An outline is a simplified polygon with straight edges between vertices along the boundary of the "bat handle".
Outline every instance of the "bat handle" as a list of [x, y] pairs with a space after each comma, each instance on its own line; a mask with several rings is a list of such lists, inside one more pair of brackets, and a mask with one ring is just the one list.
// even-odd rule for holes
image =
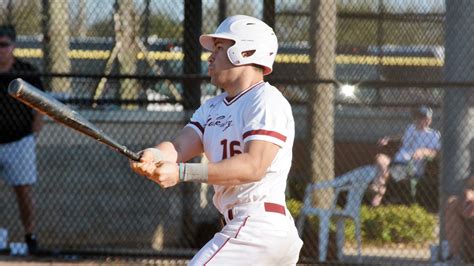
[[138, 154], [129, 150], [126, 148], [125, 148], [121, 150], [122, 154], [123, 154], [129, 158], [130, 159], [134, 161], [139, 162], [141, 157], [142, 156]]

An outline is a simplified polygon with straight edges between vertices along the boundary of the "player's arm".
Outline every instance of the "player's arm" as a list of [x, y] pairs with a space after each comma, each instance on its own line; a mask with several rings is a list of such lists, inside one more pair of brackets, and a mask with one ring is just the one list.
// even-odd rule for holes
[[388, 135], [383, 137], [379, 139], [377, 145], [381, 146], [385, 146], [386, 145], [390, 142], [402, 141], [401, 140], [403, 139], [403, 135], [399, 134], [397, 135]]
[[438, 152], [438, 150], [430, 148], [420, 148], [416, 150], [412, 157], [414, 160], [429, 159], [435, 158]]
[[203, 153], [203, 146], [200, 138], [197, 134], [192, 128], [188, 127], [184, 127], [175, 138], [173, 141], [165, 141], [159, 144], [152, 148], [145, 149], [142, 154], [142, 162], [155, 162], [159, 161], [178, 162], [186, 162], [194, 157]]
[[431, 140], [430, 143], [426, 144], [426, 146], [418, 149], [415, 151], [412, 157], [415, 160], [427, 159], [430, 160], [436, 157], [440, 149], [440, 136], [439, 132], [436, 132], [436, 133]]
[[261, 180], [274, 159], [280, 148], [280, 147], [273, 143], [266, 141], [258, 140], [254, 140], [246, 143], [244, 148], [244, 152], [225, 160], [214, 163], [210, 163], [207, 165], [208, 171], [208, 179], [207, 183], [211, 184], [231, 186], [254, 182]]
[[189, 127], [184, 127], [173, 141], [169, 141], [163, 142], [156, 146], [160, 151], [163, 155], [163, 160], [173, 162], [185, 162], [203, 153], [203, 147], [201, 139], [193, 129]]
[[181, 182], [198, 182], [230, 186], [254, 182], [261, 180], [277, 153], [280, 147], [275, 144], [266, 141], [254, 140], [246, 143], [243, 153], [234, 156], [219, 162], [206, 164], [196, 163], [178, 164], [166, 161], [163, 161], [157, 164], [151, 163], [141, 164], [142, 168], [137, 169], [136, 172], [145, 176], [157, 183], [164, 188], [173, 186]]
[[[229, 186], [256, 182], [262, 179], [277, 154], [280, 147], [273, 143], [261, 140], [252, 140], [245, 143], [243, 153], [235, 155], [233, 157], [217, 162], [206, 164], [193, 163], [179, 164], [178, 174], [176, 177], [176, 182], [201, 182], [216, 185], [222, 185]], [[170, 173], [171, 169], [164, 167], [160, 171], [159, 175], [166, 173]]]

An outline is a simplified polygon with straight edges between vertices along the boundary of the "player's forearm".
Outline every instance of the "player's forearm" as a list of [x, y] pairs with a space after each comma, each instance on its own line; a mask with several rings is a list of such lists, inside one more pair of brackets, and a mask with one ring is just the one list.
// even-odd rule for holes
[[202, 143], [198, 135], [189, 127], [185, 127], [176, 137], [173, 141], [166, 141], [161, 143], [156, 146], [163, 154], [163, 160], [171, 162], [185, 162], [203, 153], [203, 148]]
[[401, 141], [403, 139], [403, 135], [401, 134], [398, 134], [394, 135], [390, 135], [385, 137], [389, 139], [388, 140], [392, 142], [397, 141]]
[[178, 162], [178, 152], [176, 149], [175, 145], [171, 142], [166, 141], [161, 143], [156, 146], [160, 151], [164, 161], [177, 162]]
[[422, 150], [423, 156], [424, 158], [428, 158], [430, 159], [436, 157], [438, 151], [434, 149], [427, 148], [423, 148]]
[[224, 185], [228, 186], [237, 185], [260, 181], [265, 174], [266, 168], [258, 158], [256, 158], [248, 153], [243, 153], [222, 161], [208, 164], [208, 181], [207, 183], [215, 185]]

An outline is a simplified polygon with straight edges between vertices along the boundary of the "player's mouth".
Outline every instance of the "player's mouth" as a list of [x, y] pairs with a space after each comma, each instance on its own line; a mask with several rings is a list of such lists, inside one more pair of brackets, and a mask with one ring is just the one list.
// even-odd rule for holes
[[214, 65], [210, 64], [209, 66], [208, 64], [208, 73], [211, 74], [211, 73], [214, 69]]

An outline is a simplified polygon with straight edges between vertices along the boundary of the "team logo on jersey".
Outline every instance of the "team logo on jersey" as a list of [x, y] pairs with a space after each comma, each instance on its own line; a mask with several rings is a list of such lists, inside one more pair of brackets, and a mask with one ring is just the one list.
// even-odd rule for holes
[[213, 117], [208, 117], [207, 122], [206, 120], [205, 128], [210, 127], [221, 127], [223, 132], [227, 129], [233, 125], [233, 121], [230, 114], [228, 117], [224, 115], [219, 115], [221, 116]]

